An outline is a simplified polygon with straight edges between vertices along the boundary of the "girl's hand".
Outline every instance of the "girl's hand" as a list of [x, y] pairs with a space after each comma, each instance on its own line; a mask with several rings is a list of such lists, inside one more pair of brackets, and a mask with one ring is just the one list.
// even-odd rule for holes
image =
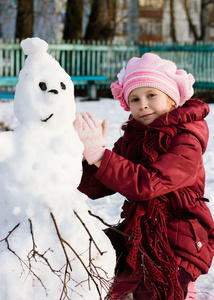
[[85, 158], [90, 165], [91, 165], [101, 160], [105, 151], [104, 147], [105, 148], [107, 144], [107, 135], [109, 127], [109, 122], [108, 120], [104, 120], [101, 124], [94, 116], [91, 112], [87, 112], [85, 113], [77, 114], [76, 119], [74, 123], [74, 126], [76, 129], [82, 142], [83, 142], [85, 149], [83, 153]]

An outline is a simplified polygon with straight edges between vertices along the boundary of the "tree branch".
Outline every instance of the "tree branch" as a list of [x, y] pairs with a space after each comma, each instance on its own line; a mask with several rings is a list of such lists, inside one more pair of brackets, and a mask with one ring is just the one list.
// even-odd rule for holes
[[106, 252], [102, 252], [99, 248], [92, 236], [90, 232], [83, 221], [77, 213], [75, 210], [74, 213], [76, 216], [80, 221], [83, 226], [87, 232], [89, 236], [91, 241], [93, 241], [94, 244], [100, 254], [101, 255], [102, 255]]
[[44, 289], [47, 297], [47, 294], [48, 296], [46, 288], [43, 283], [42, 281], [32, 269], [30, 265], [29, 267], [24, 260], [13, 250], [11, 248], [9, 242], [9, 240], [8, 240], [10, 236], [20, 225], [20, 223], [18, 223], [11, 231], [10, 230], [8, 234], [4, 239], [0, 240], [0, 242], [1, 242], [5, 241], [7, 245], [7, 249], [17, 257], [19, 261], [23, 271], [21, 272], [24, 273], [25, 271], [23, 266], [25, 266], [30, 272], [40, 283]]
[[143, 262], [144, 257], [145, 257], [149, 260], [159, 269], [161, 269], [160, 266], [159, 266], [144, 252], [143, 251], [137, 244], [134, 237], [119, 230], [114, 226], [107, 223], [100, 217], [94, 214], [89, 210], [88, 213], [92, 216], [96, 218], [101, 221], [104, 225], [110, 228], [114, 231], [124, 236], [125, 237], [132, 239], [133, 243], [137, 246], [138, 249], [141, 254], [142, 260], [142, 264]]

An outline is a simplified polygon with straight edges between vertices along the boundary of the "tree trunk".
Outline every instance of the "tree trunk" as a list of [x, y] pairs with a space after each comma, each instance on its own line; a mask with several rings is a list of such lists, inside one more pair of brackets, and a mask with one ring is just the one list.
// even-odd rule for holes
[[[205, 40], [208, 38], [207, 34], [207, 30], [209, 27], [213, 27], [212, 21], [210, 17], [210, 13], [213, 11], [214, 1], [214, 0], [201, 0], [201, 11], [200, 15], [201, 29], [200, 40]], [[209, 10], [209, 8], [210, 4], [211, 6]]]
[[174, 0], [170, 0], [170, 17], [171, 21], [170, 24], [171, 22], [170, 30], [170, 34], [173, 42], [176, 43], [177, 41], [176, 34], [175, 23], [174, 8]]
[[195, 41], [200, 39], [199, 38], [196, 28], [196, 27], [193, 23], [191, 18], [190, 13], [189, 7], [187, 1], [188, 0], [184, 0], [184, 5], [188, 21], [190, 29], [194, 36]]
[[91, 13], [89, 17], [89, 21], [88, 25], [86, 29], [85, 38], [87, 40], [103, 40], [101, 39], [107, 40], [112, 38], [114, 31], [115, 18], [116, 2], [115, 0], [93, 0], [91, 9]]
[[28, 37], [32, 37], [33, 35], [33, 0], [18, 0], [18, 5], [17, 9], [18, 9], [17, 13], [16, 28], [16, 38], [23, 39], [24, 39]]
[[66, 40], [78, 39], [82, 37], [82, 28], [83, 8], [83, 0], [67, 0], [66, 16], [65, 23], [63, 38]]

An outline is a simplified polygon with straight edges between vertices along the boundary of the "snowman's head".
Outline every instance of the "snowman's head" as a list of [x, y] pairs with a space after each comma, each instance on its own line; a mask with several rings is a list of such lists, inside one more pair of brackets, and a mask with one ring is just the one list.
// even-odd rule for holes
[[65, 71], [53, 57], [47, 53], [48, 45], [45, 41], [38, 38], [29, 38], [21, 41], [21, 46], [24, 52], [27, 56], [23, 69], [20, 71], [18, 83], [16, 87], [14, 102], [14, 109], [16, 116], [21, 124], [32, 122], [52, 122], [60, 126], [60, 122], [73, 122], [75, 118], [76, 107], [74, 97], [74, 87], [69, 75]]

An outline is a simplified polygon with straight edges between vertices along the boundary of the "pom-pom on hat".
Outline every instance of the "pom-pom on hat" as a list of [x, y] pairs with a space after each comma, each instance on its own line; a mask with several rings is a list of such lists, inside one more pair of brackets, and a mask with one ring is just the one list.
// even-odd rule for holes
[[182, 106], [185, 102], [191, 98], [194, 92], [193, 87], [195, 80], [192, 74], [188, 74], [184, 69], [178, 69], [175, 63], [169, 60], [162, 59], [158, 55], [151, 53], [146, 53], [140, 58], [134, 57], [128, 61], [126, 69], [124, 67], [117, 76], [119, 80], [111, 84], [111, 90], [114, 98], [119, 100], [124, 110], [129, 111], [128, 97], [131, 91], [137, 88], [142, 87], [150, 87], [155, 88], [163, 92], [168, 95], [171, 99], [175, 101], [177, 107]]

